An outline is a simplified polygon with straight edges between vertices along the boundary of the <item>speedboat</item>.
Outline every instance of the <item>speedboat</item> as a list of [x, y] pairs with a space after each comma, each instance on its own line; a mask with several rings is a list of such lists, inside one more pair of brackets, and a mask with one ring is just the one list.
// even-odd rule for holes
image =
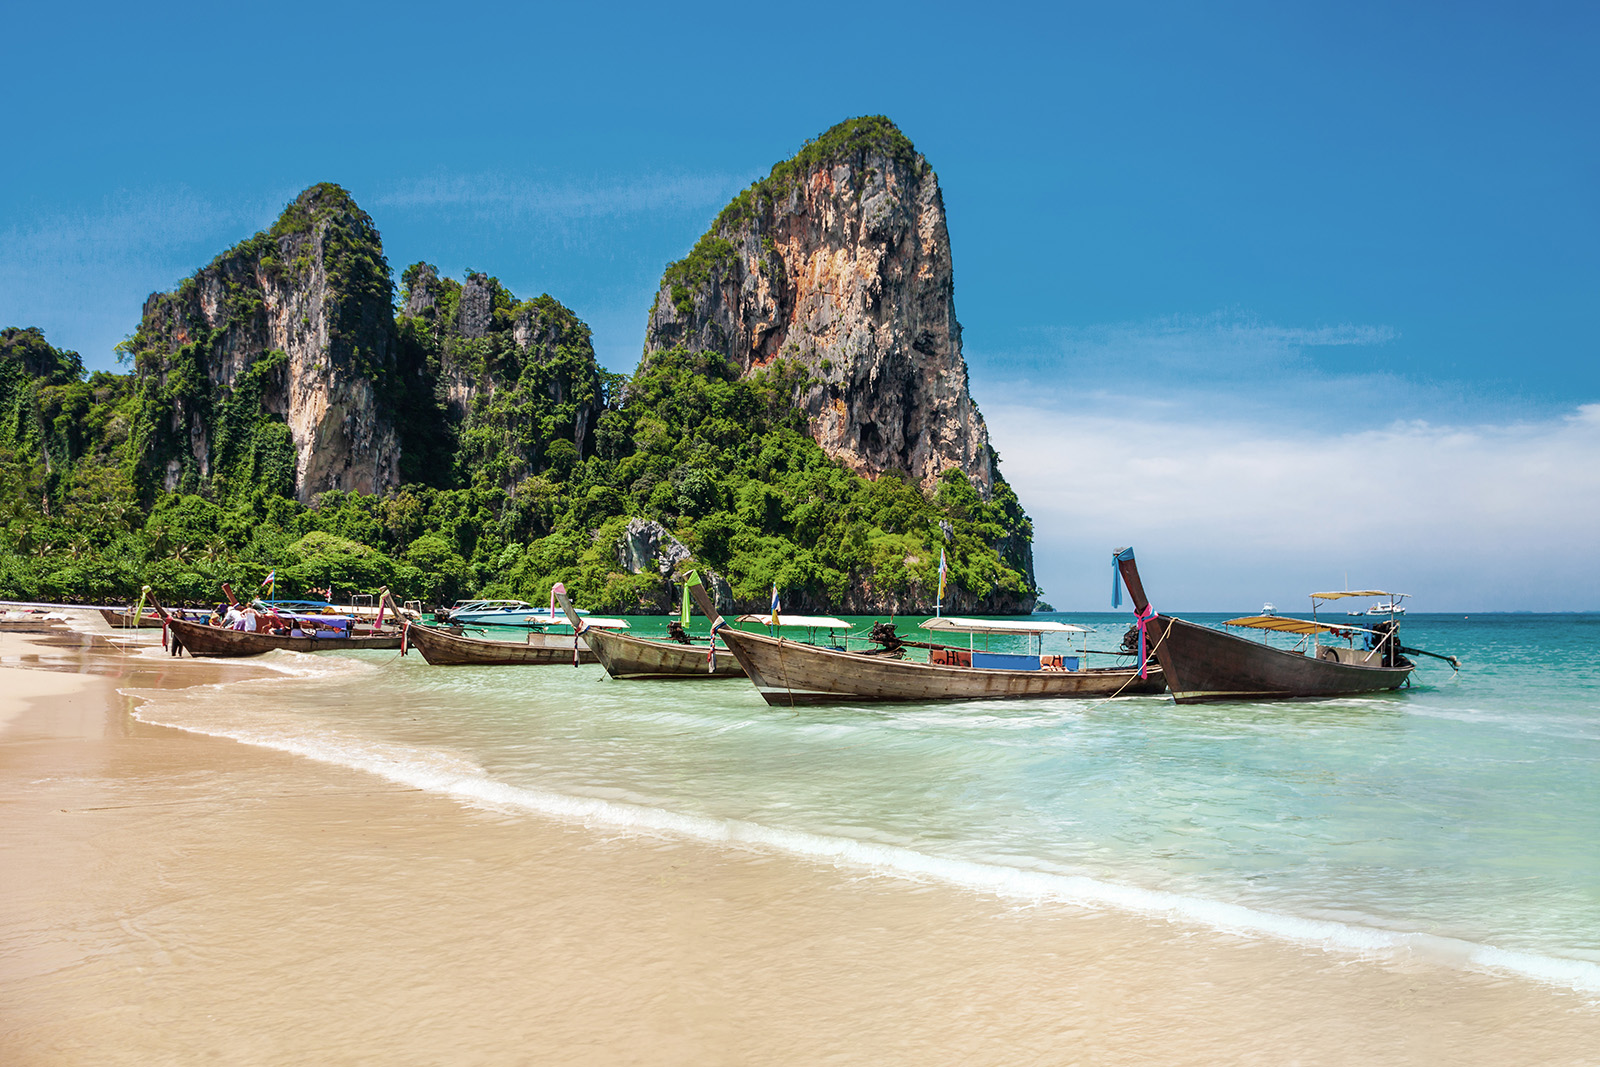
[[[564, 614], [534, 606], [521, 600], [477, 600], [460, 603], [449, 611], [447, 621], [457, 625], [484, 625], [540, 628], [553, 625], [564, 626], [567, 621]], [[578, 610], [578, 615], [587, 615], [586, 611]]]
[[1381, 602], [1375, 603], [1364, 613], [1368, 616], [1377, 616], [1400, 615], [1405, 614], [1405, 609], [1400, 600], [1409, 594], [1399, 594], [1388, 602]]

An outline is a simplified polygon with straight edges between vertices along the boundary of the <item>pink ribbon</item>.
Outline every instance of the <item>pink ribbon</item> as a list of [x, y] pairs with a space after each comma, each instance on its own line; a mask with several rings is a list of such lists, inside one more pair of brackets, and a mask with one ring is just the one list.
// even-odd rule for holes
[[1151, 604], [1147, 604], [1145, 608], [1136, 614], [1139, 639], [1139, 654], [1140, 662], [1139, 677], [1143, 679], [1147, 678], [1146, 627], [1148, 622], [1160, 617]]

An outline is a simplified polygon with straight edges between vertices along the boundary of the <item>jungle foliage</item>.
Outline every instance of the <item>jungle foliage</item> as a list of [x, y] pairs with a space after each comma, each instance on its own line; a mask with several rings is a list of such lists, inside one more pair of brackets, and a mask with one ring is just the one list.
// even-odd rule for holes
[[[244, 593], [275, 569], [282, 595], [331, 584], [337, 592], [370, 592], [385, 584], [403, 598], [438, 604], [468, 595], [543, 599], [558, 579], [587, 607], [605, 612], [664, 607], [672, 592], [660, 573], [629, 574], [617, 546], [631, 519], [655, 520], [727, 581], [740, 604], [762, 605], [775, 584], [791, 609], [839, 610], [843, 604], [932, 604], [942, 549], [954, 588], [973, 598], [1029, 603], [1029, 522], [1010, 487], [998, 478], [988, 501], [955, 469], [928, 495], [894, 470], [869, 479], [830, 459], [810, 437], [795, 399], [809, 384], [803, 365], [783, 360], [745, 376], [717, 355], [677, 349], [654, 352], [630, 379], [598, 367], [587, 325], [550, 295], [521, 301], [495, 278], [472, 272], [458, 282], [421, 263], [402, 272], [399, 308], [375, 227], [341, 188], [324, 183], [303, 192], [272, 227], [230, 249], [172, 292], [152, 297], [137, 331], [119, 348], [127, 373], [87, 372], [78, 354], [53, 348], [37, 328], [0, 330], [0, 599], [103, 603], [134, 599], [145, 583], [170, 602], [213, 601], [225, 580]], [[400, 485], [381, 495], [328, 491], [306, 503], [296, 498], [297, 450], [284, 416], [288, 355], [266, 345], [266, 301], [288, 306], [313, 283], [324, 296], [320, 320], [293, 318], [291, 329], [326, 330], [327, 359], [367, 383], [400, 435]], [[781, 195], [797, 174], [820, 162], [870, 150], [921, 166], [909, 142], [885, 119], [863, 118], [834, 127], [728, 207]], [[734, 250], [711, 235], [668, 275], [688, 294]]]
[[[134, 598], [144, 582], [175, 603], [214, 599], [223, 580], [251, 590], [275, 567], [282, 592], [332, 584], [336, 590], [369, 591], [386, 584], [404, 596], [438, 604], [471, 594], [541, 599], [557, 579], [595, 609], [617, 611], [664, 605], [667, 592], [658, 574], [630, 575], [619, 565], [616, 546], [630, 517], [655, 518], [726, 579], [741, 602], [761, 603], [775, 583], [793, 607], [838, 605], [855, 585], [859, 596], [931, 599], [941, 545], [946, 549], [953, 584], [973, 594], [1025, 591], [1025, 577], [996, 547], [1030, 530], [1013, 494], [1003, 483], [986, 503], [959, 471], [949, 471], [931, 499], [894, 472], [869, 481], [833, 462], [805, 433], [804, 417], [791, 402], [802, 368], [783, 362], [745, 378], [715, 357], [676, 349], [656, 354], [625, 387], [595, 371], [603, 401], [582, 452], [572, 440], [566, 408], [463, 423], [462, 448], [496, 473], [441, 486], [410, 482], [383, 496], [329, 491], [305, 506], [286, 492], [281, 472], [266, 470], [213, 483], [210, 493], [140, 491], [130, 473], [137, 465], [127, 431], [141, 395], [133, 375], [85, 374], [76, 355], [51, 349], [37, 330], [5, 330], [0, 368], [0, 598], [99, 603]], [[509, 437], [533, 465], [500, 455], [493, 439], [474, 445], [474, 428]], [[515, 470], [522, 475], [508, 487], [502, 474]]]

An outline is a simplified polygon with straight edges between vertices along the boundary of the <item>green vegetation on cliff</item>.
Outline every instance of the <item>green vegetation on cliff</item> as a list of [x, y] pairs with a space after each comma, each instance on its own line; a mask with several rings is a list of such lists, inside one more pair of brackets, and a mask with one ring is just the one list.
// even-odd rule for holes
[[[0, 599], [96, 602], [133, 599], [146, 582], [171, 601], [214, 600], [223, 580], [246, 592], [275, 568], [284, 594], [330, 584], [342, 592], [391, 586], [399, 596], [440, 604], [468, 594], [542, 599], [559, 579], [590, 609], [665, 608], [672, 592], [659, 572], [629, 573], [617, 550], [631, 521], [653, 520], [729, 583], [739, 603], [762, 606], [775, 583], [792, 609], [861, 610], [932, 603], [943, 548], [957, 595], [992, 605], [1030, 604], [1027, 516], [1002, 480], [986, 502], [961, 471], [949, 470], [927, 495], [894, 471], [871, 480], [851, 471], [816, 445], [794, 400], [809, 372], [785, 359], [746, 375], [717, 356], [677, 349], [653, 352], [631, 379], [598, 367], [587, 325], [549, 294], [521, 301], [493, 277], [474, 273], [457, 282], [420, 263], [402, 273], [398, 306], [375, 226], [340, 187], [322, 184], [304, 192], [272, 227], [230, 249], [170, 293], [154, 295], [123, 351], [130, 372], [86, 374], [77, 354], [54, 349], [37, 329], [4, 329], [0, 340]], [[305, 450], [285, 414], [309, 381], [333, 402], [370, 384], [374, 407], [352, 416], [391, 425], [400, 479], [384, 492], [304, 491]], [[741, 196], [772, 196], [812, 162], [859, 150], [915, 153], [888, 120], [867, 118], [837, 126]], [[699, 264], [724, 253], [710, 235], [680, 267], [684, 285], [704, 285]]]
[[936, 586], [939, 547], [946, 548], [954, 584], [975, 596], [1026, 592], [1022, 576], [993, 547], [1026, 520], [1009, 490], [986, 504], [959, 471], [949, 471], [933, 500], [893, 473], [870, 482], [829, 459], [804, 432], [804, 419], [789, 402], [797, 369], [783, 363], [742, 379], [734, 368], [679, 349], [659, 354], [627, 385], [626, 400], [601, 412], [594, 430], [595, 451], [580, 458], [567, 436], [537, 437], [551, 423], [523, 423], [546, 463], [507, 490], [490, 477], [447, 489], [410, 483], [384, 496], [330, 491], [307, 507], [281, 491], [281, 472], [270, 472], [226, 495], [159, 491], [143, 500], [118, 459], [118, 408], [134, 396], [131, 377], [99, 373], [85, 381], [74, 355], [49, 349], [37, 331], [6, 331], [4, 448], [0, 450], [0, 480], [8, 504], [0, 534], [0, 598], [101, 601], [133, 598], [144, 581], [174, 601], [212, 599], [223, 580], [249, 590], [274, 566], [285, 590], [328, 584], [347, 590], [389, 585], [407, 596], [439, 603], [473, 593], [541, 599], [555, 579], [565, 581], [582, 602], [606, 611], [665, 605], [668, 593], [657, 573], [629, 574], [619, 565], [616, 546], [630, 517], [655, 518], [730, 582], [737, 599], [758, 604], [776, 583], [794, 607], [927, 600]]
[[719, 214], [687, 256], [666, 266], [662, 286], [670, 288], [671, 296], [680, 314], [686, 316], [692, 312], [692, 293], [725, 272], [737, 255], [734, 245], [725, 239], [750, 219], [771, 216], [773, 205], [788, 196], [796, 183], [815, 170], [843, 160], [869, 153], [896, 161], [915, 171], [922, 164], [913, 143], [885, 116], [864, 116], [843, 121], [814, 139], [806, 142], [794, 156], [774, 165], [767, 176], [740, 192]]

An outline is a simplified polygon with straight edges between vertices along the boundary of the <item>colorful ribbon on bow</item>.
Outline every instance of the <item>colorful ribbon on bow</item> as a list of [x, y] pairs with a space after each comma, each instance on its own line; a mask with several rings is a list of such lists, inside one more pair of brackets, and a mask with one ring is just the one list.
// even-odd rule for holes
[[573, 664], [575, 668], [580, 665], [579, 661], [580, 657], [579, 650], [580, 635], [586, 628], [584, 621], [580, 619], [574, 627], [574, 644], [573, 649], [574, 655]]
[[725, 627], [725, 622], [720, 618], [716, 618], [712, 624], [710, 634], [710, 643], [708, 651], [708, 674], [714, 674], [716, 666], [716, 657], [717, 635], [719, 630]]
[[1145, 608], [1136, 614], [1139, 640], [1139, 677], [1143, 679], [1147, 678], [1146, 625], [1151, 621], [1159, 617], [1152, 605], [1147, 604]]
[[1122, 602], [1122, 584], [1119, 563], [1125, 560], [1132, 560], [1134, 556], [1132, 547], [1128, 547], [1114, 553], [1112, 562], [1113, 576], [1112, 603], [1114, 609], [1120, 609]]

